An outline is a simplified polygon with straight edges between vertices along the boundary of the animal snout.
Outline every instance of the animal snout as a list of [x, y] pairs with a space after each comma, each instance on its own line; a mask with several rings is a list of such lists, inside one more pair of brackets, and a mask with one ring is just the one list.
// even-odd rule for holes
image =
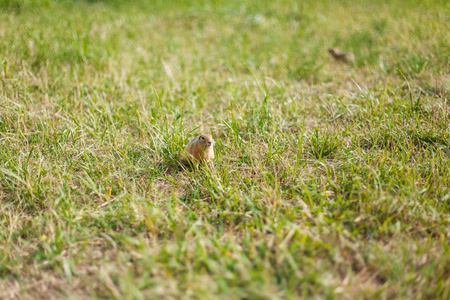
[[212, 142], [207, 142], [207, 146], [209, 147], [212, 146]]

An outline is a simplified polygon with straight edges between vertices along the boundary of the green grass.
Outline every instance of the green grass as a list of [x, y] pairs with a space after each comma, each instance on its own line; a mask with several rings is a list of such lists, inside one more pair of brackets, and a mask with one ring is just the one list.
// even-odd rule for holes
[[[119, 299], [284, 299], [307, 298], [342, 299], [449, 299], [450, 295], [450, 74], [449, 1], [255, 1], [138, 1], [0, 0], [0, 299], [114, 298]], [[198, 133], [211, 133], [216, 140], [214, 168], [180, 169], [177, 157], [184, 145]], [[355, 52], [356, 62], [350, 66], [333, 62], [326, 51], [330, 46]]]

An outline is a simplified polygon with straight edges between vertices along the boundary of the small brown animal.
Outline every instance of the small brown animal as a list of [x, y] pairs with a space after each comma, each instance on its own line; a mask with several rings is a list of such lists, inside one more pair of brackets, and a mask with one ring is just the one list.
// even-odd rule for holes
[[[185, 151], [188, 158], [191, 162], [196, 164], [200, 162], [208, 162], [214, 159], [214, 148], [213, 150], [214, 140], [210, 134], [203, 134], [196, 137], [185, 147]], [[179, 158], [186, 161], [186, 156], [182, 153]]]
[[355, 58], [355, 55], [351, 52], [343, 52], [335, 48], [329, 48], [328, 51], [330, 54], [335, 60], [343, 62], [348, 63], [354, 62]]

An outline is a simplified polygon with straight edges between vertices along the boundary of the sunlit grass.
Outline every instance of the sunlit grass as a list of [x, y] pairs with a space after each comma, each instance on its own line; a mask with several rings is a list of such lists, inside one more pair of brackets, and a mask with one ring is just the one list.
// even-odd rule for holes
[[[168, 298], [265, 298], [447, 298], [450, 292], [449, 269], [450, 212], [449, 55], [448, 4], [443, 1], [322, 1], [303, 3], [292, 1], [171, 1], [26, 1], [0, 0], [0, 270], [0, 298], [106, 298], [129, 299]], [[177, 154], [191, 138], [200, 133], [211, 133], [216, 141], [214, 168], [182, 169]], [[356, 53], [355, 65], [334, 63], [326, 51], [330, 46]]]

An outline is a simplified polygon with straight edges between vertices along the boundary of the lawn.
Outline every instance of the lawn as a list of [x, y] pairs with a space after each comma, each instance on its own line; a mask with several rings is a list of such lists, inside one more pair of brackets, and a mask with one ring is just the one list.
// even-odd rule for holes
[[[236, 0], [162, 1], [0, 0], [0, 299], [450, 299], [450, 2], [442, 0], [398, 0], [240, 1]], [[186, 144], [199, 133], [211, 133], [216, 141], [214, 166], [183, 169], [177, 157]], [[355, 53], [356, 60], [350, 64], [333, 61], [328, 52], [330, 46]]]

